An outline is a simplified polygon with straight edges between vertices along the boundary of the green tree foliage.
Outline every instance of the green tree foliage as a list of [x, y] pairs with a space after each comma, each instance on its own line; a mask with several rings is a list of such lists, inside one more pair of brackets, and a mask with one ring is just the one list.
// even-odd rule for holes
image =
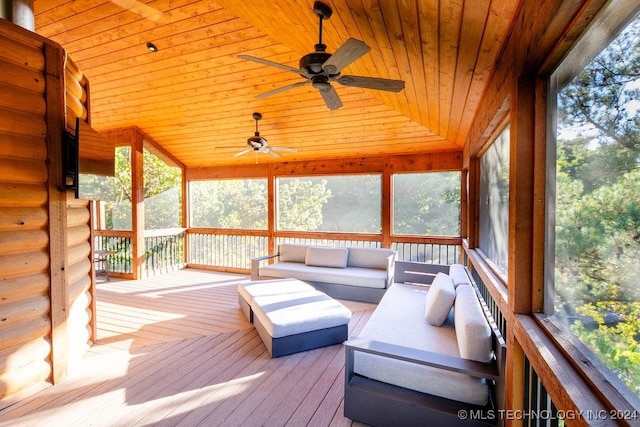
[[640, 290], [638, 286], [640, 250], [640, 117], [638, 106], [640, 79], [640, 21], [636, 20], [560, 92], [558, 114], [560, 134], [565, 136], [558, 141], [556, 212], [556, 309], [571, 325], [572, 331], [632, 389], [640, 395]]
[[[145, 200], [145, 229], [160, 229], [178, 227], [182, 226], [182, 199], [181, 195], [182, 187], [182, 171], [180, 168], [167, 165], [163, 160], [145, 149], [143, 152], [143, 160], [144, 164], [143, 173], [143, 192]], [[129, 173], [126, 177], [130, 177]]]
[[301, 178], [289, 178], [279, 180], [277, 195], [278, 205], [278, 219], [277, 221], [278, 229], [284, 231], [316, 231], [323, 222], [323, 207], [332, 195], [330, 190], [327, 189], [327, 180], [322, 180], [314, 183], [312, 180]]
[[416, 235], [435, 235], [456, 236], [460, 235], [460, 173], [432, 173], [404, 174], [394, 176], [393, 225], [393, 232], [397, 234]]
[[[181, 226], [182, 197], [180, 197], [182, 173], [180, 168], [170, 166], [149, 151], [143, 150], [143, 157], [144, 166], [143, 175], [143, 195], [145, 199], [145, 229], [156, 229]], [[117, 147], [115, 153], [114, 177], [107, 177], [95, 175], [82, 175], [80, 180], [81, 184], [81, 197], [89, 199], [105, 201], [106, 207], [106, 229], [131, 230], [131, 220], [132, 184], [130, 147]]]
[[194, 227], [209, 227], [220, 228], [265, 230], [267, 226], [267, 184], [265, 179], [203, 181], [191, 183], [191, 222]]

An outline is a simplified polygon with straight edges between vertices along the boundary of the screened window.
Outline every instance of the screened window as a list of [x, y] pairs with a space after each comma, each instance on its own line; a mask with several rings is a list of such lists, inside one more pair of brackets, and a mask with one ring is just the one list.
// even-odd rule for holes
[[192, 181], [189, 185], [191, 209], [190, 220], [192, 227], [204, 227], [255, 230], [267, 230], [267, 179], [230, 179], [226, 180]]
[[506, 127], [498, 136], [480, 158], [479, 248], [501, 274], [506, 274], [508, 266], [508, 226], [509, 204], [509, 127]]
[[[551, 208], [552, 254], [554, 276], [553, 291], [546, 294], [553, 301], [547, 305], [567, 327], [578, 338], [633, 392], [640, 395], [640, 263], [640, 119], [640, 21], [637, 17], [617, 35], [612, 35], [608, 43], [585, 59], [588, 43], [580, 44], [554, 77], [560, 83], [557, 92], [557, 125], [555, 155], [555, 196]], [[586, 64], [576, 72], [566, 71], [577, 63]]]
[[393, 233], [400, 235], [416, 235], [423, 236], [427, 235], [454, 236], [460, 236], [460, 184], [461, 176], [460, 172], [429, 172], [427, 173], [410, 173], [393, 175]]
[[342, 176], [300, 177], [278, 178], [276, 182], [277, 190], [277, 229], [281, 231], [307, 231], [362, 233], [381, 233], [381, 175], [344, 175]]
[[144, 148], [143, 153], [144, 173], [143, 171], [145, 207], [145, 229], [164, 229], [182, 226], [182, 169], [168, 164], [148, 150]]
[[84, 199], [100, 200], [102, 208], [100, 211], [101, 217], [98, 224], [101, 229], [111, 230], [128, 231], [132, 230], [131, 176], [131, 148], [127, 146], [115, 147], [115, 155], [114, 176], [107, 176], [91, 174], [80, 174], [80, 197]]

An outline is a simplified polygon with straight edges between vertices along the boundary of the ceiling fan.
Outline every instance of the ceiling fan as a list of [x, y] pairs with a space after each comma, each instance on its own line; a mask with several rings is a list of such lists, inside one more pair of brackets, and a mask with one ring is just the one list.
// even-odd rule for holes
[[263, 153], [268, 154], [274, 157], [282, 157], [277, 151], [288, 152], [297, 152], [296, 148], [278, 147], [268, 145], [267, 140], [259, 135], [258, 121], [262, 119], [262, 114], [254, 111], [253, 118], [256, 123], [256, 129], [253, 137], [248, 138], [247, 141], [248, 148], [237, 153], [233, 156], [240, 156], [253, 151], [257, 153]]
[[301, 86], [311, 83], [314, 88], [318, 89], [325, 103], [330, 110], [338, 109], [343, 105], [336, 91], [330, 84], [334, 81], [345, 86], [357, 87], [394, 92], [400, 92], [405, 86], [405, 81], [380, 78], [348, 75], [341, 75], [341, 70], [355, 61], [370, 51], [370, 47], [362, 41], [350, 37], [334, 54], [326, 53], [326, 46], [322, 42], [322, 24], [323, 20], [329, 19], [332, 14], [332, 9], [323, 3], [316, 0], [313, 8], [314, 12], [319, 19], [319, 42], [315, 46], [315, 51], [303, 56], [299, 62], [299, 69], [248, 55], [238, 55], [239, 58], [270, 66], [298, 74], [303, 77], [305, 81], [295, 83], [266, 92], [255, 97], [264, 98]]

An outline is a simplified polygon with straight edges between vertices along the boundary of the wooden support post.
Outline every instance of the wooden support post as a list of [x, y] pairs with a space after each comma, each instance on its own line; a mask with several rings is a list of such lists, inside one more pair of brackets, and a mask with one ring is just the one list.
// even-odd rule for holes
[[538, 313], [544, 311], [545, 279], [546, 210], [546, 187], [551, 184], [547, 181], [547, 137], [549, 130], [547, 117], [548, 113], [547, 103], [548, 93], [548, 79], [537, 79], [535, 83], [535, 116], [533, 164], [533, 187], [532, 202], [533, 206], [532, 213], [532, 266], [531, 307], [532, 311]]
[[275, 204], [276, 199], [275, 194], [276, 190], [275, 185], [275, 180], [276, 180], [274, 172], [272, 168], [268, 166], [267, 175], [267, 222], [268, 220], [267, 229], [267, 253], [272, 254], [276, 253], [275, 232], [277, 222], [276, 220], [277, 210]]
[[67, 275], [68, 266], [66, 238], [67, 222], [67, 197], [63, 174], [63, 156], [62, 151], [63, 135], [65, 130], [64, 111], [64, 96], [65, 92], [63, 71], [64, 67], [64, 57], [63, 50], [45, 43], [45, 93], [47, 102], [46, 119], [47, 130], [45, 139], [47, 147], [48, 173], [49, 248], [50, 266], [51, 329], [52, 358], [52, 380], [54, 384], [66, 378], [69, 360], [69, 342], [67, 321], [69, 309]]
[[[534, 219], [533, 207], [534, 193], [534, 148], [536, 144], [534, 128], [536, 115], [536, 80], [532, 79], [519, 79], [514, 89], [516, 96], [512, 96], [510, 131], [509, 186], [509, 217], [508, 310], [507, 317], [509, 325], [515, 325], [517, 314], [530, 314], [532, 310], [532, 285], [533, 253], [532, 234]], [[506, 369], [507, 392], [506, 399], [508, 411], [522, 409], [524, 402], [523, 388], [524, 374], [524, 353], [514, 334], [513, 327], [509, 327], [506, 339], [508, 346]], [[522, 425], [522, 420], [512, 420], [512, 425]]]
[[[525, 394], [524, 374], [525, 356], [522, 348], [516, 339], [513, 331], [509, 331], [507, 339], [507, 362], [505, 378], [505, 409], [512, 411], [522, 411], [524, 408]], [[523, 419], [514, 419], [509, 421], [509, 425], [514, 427], [523, 425]]]
[[512, 312], [516, 314], [531, 314], [533, 244], [532, 243], [534, 184], [534, 157], [535, 135], [534, 129], [535, 123], [535, 79], [519, 79], [515, 90], [518, 95], [512, 98], [510, 134], [509, 219], [509, 252], [508, 267], [509, 301]]
[[142, 133], [136, 130], [133, 134], [133, 139], [131, 143], [132, 202], [132, 271], [134, 280], [140, 279], [144, 277], [145, 266], [144, 217], [144, 184], [143, 173], [144, 169], [143, 154], [143, 137]]
[[[189, 229], [191, 226], [191, 220], [189, 214], [191, 211], [191, 200], [189, 192], [189, 186], [186, 177], [186, 168], [182, 166], [182, 178], [181, 182], [182, 194], [182, 225], [185, 229]], [[185, 232], [184, 239], [184, 243], [183, 258], [182, 262], [186, 265], [186, 264], [190, 258], [190, 250], [189, 233]]]
[[381, 216], [381, 223], [382, 241], [381, 246], [384, 248], [391, 248], [391, 239], [393, 215], [391, 208], [393, 195], [392, 176], [390, 164], [386, 163], [383, 169], [382, 178]]
[[467, 174], [467, 209], [466, 216], [467, 214], [466, 225], [467, 223], [466, 237], [468, 241], [469, 248], [477, 248], [479, 245], [479, 218], [478, 213], [480, 188], [480, 171], [478, 166], [479, 162], [478, 158], [475, 155], [469, 158], [469, 166]]

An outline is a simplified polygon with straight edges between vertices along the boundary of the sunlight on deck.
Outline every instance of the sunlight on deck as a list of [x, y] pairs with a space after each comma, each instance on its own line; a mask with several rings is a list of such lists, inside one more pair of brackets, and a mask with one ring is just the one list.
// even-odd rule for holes
[[[113, 280], [97, 284], [98, 341], [68, 375], [67, 379], [3, 410], [0, 419], [0, 426], [68, 426], [75, 425], [113, 426], [150, 425], [158, 426], [191, 425], [339, 425], [350, 426], [353, 422], [343, 416], [344, 374], [344, 347], [335, 345], [272, 359], [257, 333], [241, 312], [237, 297], [237, 283], [244, 280], [246, 276], [187, 269], [144, 280], [131, 281]], [[350, 334], [356, 334], [364, 326], [375, 306], [371, 304], [343, 301], [353, 314], [349, 327]]]

